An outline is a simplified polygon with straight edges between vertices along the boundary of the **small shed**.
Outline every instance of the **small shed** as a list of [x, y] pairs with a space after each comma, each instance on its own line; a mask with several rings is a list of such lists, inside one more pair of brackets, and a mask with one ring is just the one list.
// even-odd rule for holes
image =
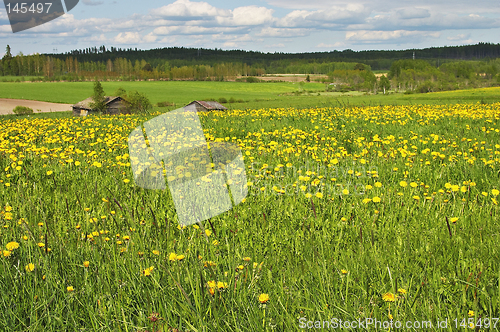
[[[122, 97], [116, 96], [106, 96], [105, 99], [106, 109], [103, 113], [110, 114], [114, 114], [129, 113], [127, 107], [127, 103]], [[91, 108], [90, 105], [93, 101], [92, 97], [90, 97], [72, 106], [73, 110], [73, 115], [78, 116], [86, 116], [92, 113], [96, 113], [96, 111]]]
[[196, 111], [201, 112], [213, 111], [218, 110], [226, 110], [228, 109], [219, 103], [214, 101], [194, 101], [190, 103], [185, 107], [194, 106], [196, 109]]

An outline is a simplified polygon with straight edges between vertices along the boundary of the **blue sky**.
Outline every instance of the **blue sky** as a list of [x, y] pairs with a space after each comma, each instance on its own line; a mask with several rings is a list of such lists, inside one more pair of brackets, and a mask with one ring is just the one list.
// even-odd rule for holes
[[198, 0], [118, 0], [80, 0], [79, 4], [67, 14], [41, 26], [13, 34], [10, 27], [5, 7], [0, 4], [0, 58], [4, 54], [6, 45], [10, 44], [13, 54], [50, 53], [56, 48], [59, 53], [101, 45], [128, 48], [150, 49], [176, 46], [203, 48], [240, 49], [267, 52], [312, 52], [349, 49], [358, 50], [388, 50], [472, 44], [479, 42], [500, 43], [500, 4], [499, 0], [473, 1], [410, 1], [354, 0], [349, 2], [334, 0], [254, 0], [248, 1]]

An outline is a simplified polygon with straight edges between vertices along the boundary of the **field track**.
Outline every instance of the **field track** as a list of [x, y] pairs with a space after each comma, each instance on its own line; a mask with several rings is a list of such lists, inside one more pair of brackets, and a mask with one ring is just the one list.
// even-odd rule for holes
[[29, 100], [11, 99], [0, 99], [0, 115], [13, 114], [12, 110], [17, 106], [25, 106], [33, 109], [34, 113], [47, 112], [51, 112], [70, 111], [72, 104], [65, 104], [53, 103], [38, 101]]

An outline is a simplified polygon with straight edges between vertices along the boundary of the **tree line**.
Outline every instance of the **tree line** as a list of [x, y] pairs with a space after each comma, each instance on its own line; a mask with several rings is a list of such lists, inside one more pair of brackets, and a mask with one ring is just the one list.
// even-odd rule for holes
[[[229, 79], [234, 79], [239, 76], [261, 76], [265, 74], [285, 73], [304, 74], [327, 74], [335, 70], [352, 69], [357, 65], [353, 62], [310, 62], [285, 60], [272, 62], [267, 65], [260, 63], [251, 64], [239, 62], [227, 62], [215, 61], [204, 63], [200, 60], [195, 61], [154, 59], [147, 61], [143, 59], [137, 59], [133, 60], [123, 57], [103, 59], [102, 61], [87, 61], [78, 56], [68, 55], [63, 57], [43, 54], [25, 55], [20, 53], [14, 57], [8, 45], [6, 53], [0, 62], [0, 76], [39, 76], [49, 79], [74, 81], [79, 80], [87, 80], [97, 78], [101, 80], [145, 80], [149, 79], [160, 80], [216, 80], [221, 81]], [[96, 48], [88, 50], [93, 52], [100, 51]], [[102, 46], [100, 50], [106, 50]]]
[[[376, 77], [372, 71], [373, 57], [378, 56], [388, 57], [410, 51], [352, 51], [290, 54], [280, 53], [267, 54], [258, 52], [173, 48], [144, 51], [131, 49], [125, 50], [112, 47], [108, 49], [104, 46], [72, 51], [65, 54], [42, 54], [24, 55], [20, 52], [14, 57], [9, 45], [6, 49], [6, 53], [0, 61], [0, 76], [35, 76], [39, 80], [64, 80], [68, 81], [99, 80], [214, 80], [221, 81], [234, 79], [241, 76], [246, 76], [248, 82], [259, 81], [248, 79], [266, 74], [319, 74], [328, 75], [321, 81], [335, 83], [326, 88], [341, 90], [386, 91], [391, 89], [411, 93], [450, 90], [472, 87], [500, 85], [500, 58], [491, 58], [500, 48], [494, 44], [479, 44], [470, 46], [434, 48], [419, 50], [418, 54], [440, 55], [444, 58], [433, 59], [382, 59], [390, 62], [388, 77]], [[341, 53], [346, 61], [324, 56]], [[480, 60], [461, 60], [446, 58], [454, 56], [459, 58], [474, 57]], [[141, 54], [145, 58], [138, 58]], [[370, 59], [364, 61], [360, 58]]]

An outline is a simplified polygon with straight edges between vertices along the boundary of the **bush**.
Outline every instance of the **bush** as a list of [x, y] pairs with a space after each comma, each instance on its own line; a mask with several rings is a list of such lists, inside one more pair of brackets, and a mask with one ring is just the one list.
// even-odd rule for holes
[[222, 97], [218, 99], [218, 102], [222, 104], [225, 103], [229, 102], [228, 101], [226, 98]]
[[247, 83], [256, 83], [261, 81], [257, 78], [253, 77], [247, 77], [246, 80]]
[[33, 114], [33, 109], [29, 108], [30, 107], [20, 106], [16, 106], [13, 111], [15, 115], [24, 115]]
[[129, 104], [129, 110], [133, 113], [137, 112], [140, 113], [147, 113], [151, 108], [152, 110], [152, 105], [148, 98], [143, 94], [138, 92], [139, 91], [134, 91], [130, 93], [129, 94], [126, 100]]

